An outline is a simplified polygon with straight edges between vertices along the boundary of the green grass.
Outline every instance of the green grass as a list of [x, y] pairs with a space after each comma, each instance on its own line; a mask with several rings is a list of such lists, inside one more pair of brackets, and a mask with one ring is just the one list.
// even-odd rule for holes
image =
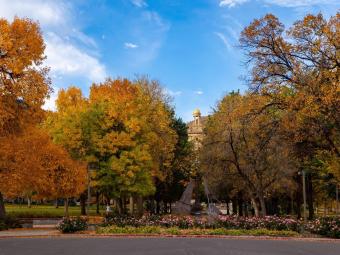
[[108, 227], [102, 227], [97, 229], [97, 233], [100, 234], [153, 234], [178, 235], [217, 235], [240, 236], [246, 235], [253, 236], [274, 236], [295, 237], [300, 235], [296, 232], [292, 231], [282, 231], [262, 229], [246, 230], [226, 229], [222, 228], [214, 229], [180, 229], [175, 227], [173, 228], [164, 228], [152, 226], [144, 227], [124, 227], [110, 226]]
[[[52, 205], [34, 205], [30, 208], [27, 207], [27, 205], [16, 205], [6, 204], [5, 208], [8, 215], [17, 218], [56, 218], [63, 217], [64, 215], [64, 207], [60, 205], [57, 209]], [[80, 206], [70, 206], [69, 209], [69, 215], [72, 216], [80, 216], [80, 212], [81, 212]], [[97, 215], [95, 206], [91, 206], [90, 209], [90, 215], [94, 216]], [[104, 213], [103, 209], [101, 209], [100, 213]]]

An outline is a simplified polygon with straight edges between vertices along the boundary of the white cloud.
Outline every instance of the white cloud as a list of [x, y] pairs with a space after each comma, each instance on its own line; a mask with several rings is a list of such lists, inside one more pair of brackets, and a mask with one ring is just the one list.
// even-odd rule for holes
[[[285, 7], [301, 7], [317, 5], [330, 4], [335, 4], [337, 0], [258, 0], [266, 3], [280, 6]], [[244, 3], [250, 1], [248, 0], [221, 0], [219, 4], [220, 7], [229, 7], [229, 8], [233, 7], [237, 5], [240, 5]]]
[[128, 49], [134, 49], [140, 47], [136, 44], [134, 44], [130, 42], [126, 42], [125, 44], [124, 42], [124, 47]]
[[180, 96], [182, 93], [182, 91], [173, 91], [169, 89], [165, 89], [165, 93], [172, 97]]
[[56, 111], [56, 100], [58, 96], [58, 94], [60, 90], [61, 89], [57, 87], [53, 87], [53, 92], [47, 100], [46, 98], [44, 105], [41, 107], [45, 110], [54, 111]]
[[107, 75], [105, 66], [99, 60], [99, 54], [95, 40], [78, 29], [78, 25], [70, 2], [49, 0], [27, 0], [23, 1], [17, 0], [0, 0], [0, 16], [12, 21], [14, 16], [30, 18], [34, 20], [38, 20], [41, 26], [43, 32], [46, 45], [45, 54], [47, 58], [44, 64], [51, 67], [51, 76], [61, 78], [65, 76], [79, 77], [80, 78], [85, 77], [92, 82], [102, 81]]
[[82, 51], [72, 44], [65, 41], [53, 32], [49, 32], [47, 35], [46, 42], [47, 48], [46, 46], [45, 54], [47, 55], [46, 64], [51, 67], [51, 72], [63, 75], [70, 75], [85, 76], [90, 80], [94, 82], [102, 81], [107, 77], [105, 66], [98, 61], [97, 59]]
[[221, 40], [228, 50], [231, 50], [232, 48], [232, 47], [229, 41], [225, 35], [221, 33], [217, 32], [215, 32], [215, 35]]
[[236, 6], [234, 5], [242, 4], [248, 1], [249, 0], [222, 0], [221, 2], [220, 0], [219, 6], [223, 7], [227, 7], [226, 6], [230, 8]]
[[202, 92], [204, 91], [198, 90], [193, 92], [197, 95], [203, 95], [204, 93]]
[[149, 23], [153, 24], [161, 31], [166, 31], [170, 29], [170, 24], [164, 21], [160, 15], [157, 12], [153, 11], [145, 11], [144, 13], [143, 11], [143, 16]]
[[263, 0], [267, 3], [277, 5], [284, 7], [299, 7], [316, 5], [323, 4], [332, 4], [336, 2], [333, 0]]
[[133, 26], [134, 28], [129, 36], [129, 40], [138, 41], [139, 50], [129, 50], [129, 57], [133, 59], [133, 61], [128, 59], [129, 63], [130, 64], [136, 67], [144, 66], [157, 58], [160, 51], [166, 38], [171, 25], [168, 21], [163, 19], [157, 12], [153, 11], [144, 10], [139, 12], [136, 18], [133, 22]]
[[28, 0], [24, 1], [20, 0], [0, 0], [0, 17], [11, 19], [15, 16], [24, 17], [28, 17], [38, 21], [42, 24], [47, 25], [58, 25], [61, 23], [65, 22], [65, 18], [68, 14], [69, 10], [67, 5], [60, 1], [32, 0]]
[[136, 6], [137, 7], [142, 8], [143, 7], [147, 7], [148, 6], [146, 2], [143, 0], [131, 0], [132, 4]]

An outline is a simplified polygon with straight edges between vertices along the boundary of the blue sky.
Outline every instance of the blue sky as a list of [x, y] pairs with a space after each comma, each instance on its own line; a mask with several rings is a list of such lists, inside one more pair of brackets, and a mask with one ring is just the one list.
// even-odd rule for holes
[[[191, 113], [196, 108], [200, 108], [203, 114], [208, 114], [222, 96], [227, 92], [239, 89], [243, 91], [248, 87], [240, 77], [248, 73], [243, 64], [243, 53], [237, 48], [239, 32], [255, 18], [259, 18], [269, 12], [277, 15], [286, 26], [290, 26], [295, 20], [300, 19], [307, 13], [322, 13], [327, 17], [334, 15], [340, 6], [339, 1], [333, 0], [113, 0], [109, 1], [99, 0], [86, 1], [82, 0], [67, 1], [57, 0], [53, 1], [33, 0], [0, 0], [0, 16], [11, 20], [15, 16], [31, 18], [40, 22], [46, 43], [46, 65], [51, 67], [51, 75], [55, 91], [73, 85], [81, 87], [86, 95], [92, 82], [101, 82], [107, 77], [122, 77], [133, 78], [137, 75], [147, 75], [151, 78], [159, 80], [166, 90], [173, 98], [177, 114], [185, 120], [191, 120]], [[54, 109], [55, 93], [46, 103], [46, 108]]]

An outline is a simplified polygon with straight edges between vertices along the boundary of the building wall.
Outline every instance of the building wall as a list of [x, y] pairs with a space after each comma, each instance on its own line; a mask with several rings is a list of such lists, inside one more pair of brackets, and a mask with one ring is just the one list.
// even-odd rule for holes
[[204, 134], [203, 133], [204, 125], [206, 121], [206, 117], [202, 117], [200, 114], [199, 110], [195, 110], [194, 114], [193, 115], [193, 121], [192, 121], [187, 124], [188, 128], [188, 137], [190, 142], [191, 140], [194, 144], [195, 149], [199, 149], [201, 145], [203, 138]]

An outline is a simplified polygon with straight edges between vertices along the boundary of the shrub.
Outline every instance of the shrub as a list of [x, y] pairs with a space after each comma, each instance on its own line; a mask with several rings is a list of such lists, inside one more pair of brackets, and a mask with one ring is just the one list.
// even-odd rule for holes
[[76, 218], [63, 218], [61, 222], [58, 223], [57, 228], [57, 229], [63, 233], [74, 233], [74, 232], [86, 230], [88, 226], [86, 218], [78, 217]]
[[303, 221], [294, 219], [289, 217], [268, 216], [262, 217], [249, 217], [227, 216], [220, 216], [212, 222], [208, 217], [180, 216], [173, 215], [159, 216], [144, 216], [141, 218], [136, 218], [127, 216], [121, 217], [123, 216], [115, 216], [107, 217], [103, 225], [101, 226], [113, 226], [124, 227], [128, 226], [133, 227], [140, 227], [155, 226], [163, 228], [174, 228], [182, 230], [192, 230], [199, 231], [197, 229], [205, 230], [209, 229], [211, 230], [218, 229], [217, 232], [221, 229], [234, 231], [239, 230], [257, 230], [261, 231], [264, 229], [270, 231], [289, 231], [299, 232], [302, 228], [312, 233], [334, 238], [340, 238], [340, 218], [328, 217], [310, 221], [305, 225]]
[[340, 217], [325, 217], [310, 221], [305, 225], [305, 229], [310, 232], [316, 234], [325, 236], [333, 238], [340, 238]]
[[181, 229], [177, 227], [165, 228], [153, 226], [153, 227], [148, 226], [140, 227], [131, 227], [133, 226], [125, 227], [110, 226], [108, 227], [103, 227], [98, 229], [96, 233], [103, 234], [155, 234], [178, 235], [232, 235], [236, 236], [245, 235], [251, 235], [258, 236], [262, 235], [269, 236], [297, 236], [298, 234], [292, 231], [282, 231], [262, 229], [251, 230], [231, 229], [220, 228], [212, 229], [193, 228], [191, 229]]
[[4, 219], [0, 219], [0, 231], [5, 230], [12, 228], [20, 228], [22, 227], [19, 221], [15, 218], [8, 216]]
[[230, 229], [260, 229], [277, 230], [298, 231], [301, 221], [290, 218], [285, 218], [276, 216], [254, 217], [248, 217], [226, 216], [220, 216], [218, 220], [218, 224], [222, 227]]

